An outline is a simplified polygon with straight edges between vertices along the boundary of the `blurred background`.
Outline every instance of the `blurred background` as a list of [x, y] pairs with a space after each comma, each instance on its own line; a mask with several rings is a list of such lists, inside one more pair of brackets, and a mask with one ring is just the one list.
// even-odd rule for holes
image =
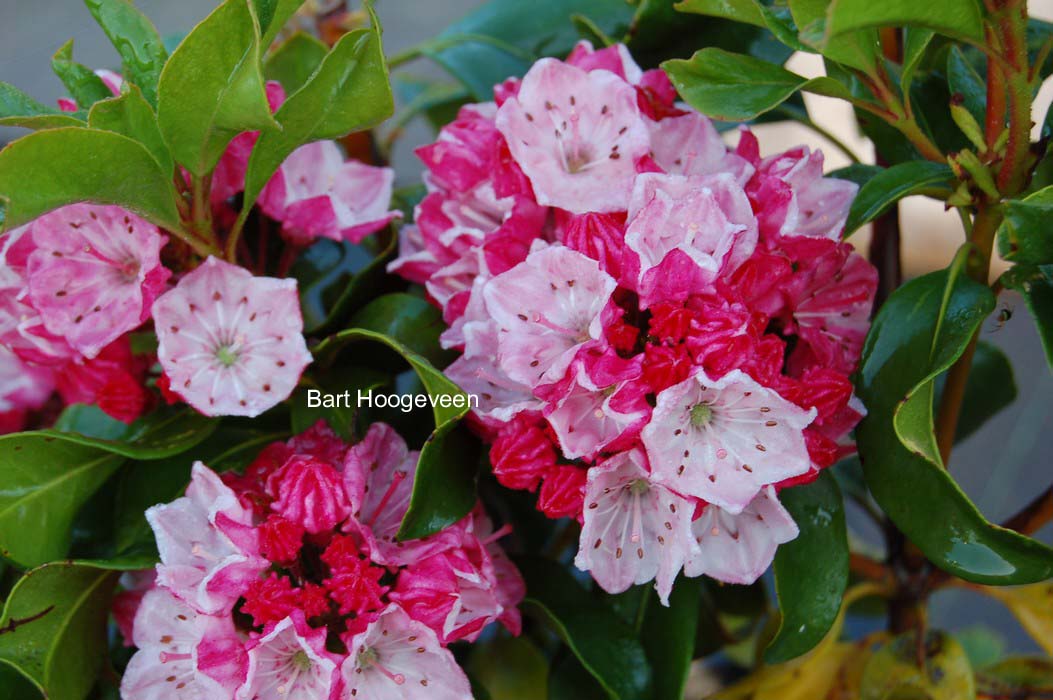
[[[1047, 369], [1036, 331], [1020, 298], [1003, 293], [999, 306], [1015, 314], [987, 320], [982, 339], [1001, 347], [1013, 363], [1019, 392], [1015, 402], [956, 448], [952, 465], [955, 476], [989, 519], [1001, 522], [1040, 492], [1053, 477], [1053, 377]], [[63, 95], [63, 87], [50, 71], [50, 57], [68, 38], [74, 38], [76, 60], [96, 68], [119, 67], [119, 60], [80, 0], [0, 0], [0, 77], [49, 105]], [[956, 214], [944, 212], [941, 203], [914, 196], [903, 201], [901, 209], [904, 272], [909, 277], [946, 266], [964, 237]], [[991, 600], [966, 591], [950, 590], [939, 593], [932, 603], [932, 625], [983, 638], [977, 644], [1006, 644], [1006, 651], [1037, 652], [1039, 648], [1018, 630], [1010, 615]], [[385, 49], [391, 56], [437, 34], [443, 27], [484, 3], [480, 0], [377, 0], [376, 9], [384, 27]], [[850, 106], [832, 99], [808, 95], [804, 97], [812, 119], [844, 142], [864, 162], [873, 162], [873, 146], [856, 130]], [[139, 0], [135, 3], [154, 21], [163, 35], [180, 36], [216, 6], [216, 0]], [[827, 170], [849, 165], [848, 158], [810, 130], [793, 122], [756, 126], [763, 153], [772, 153], [802, 143], [825, 149]], [[415, 120], [397, 143], [391, 156], [401, 186], [419, 182], [419, 167], [411, 151], [434, 138], [431, 129], [420, 120]], [[809, 77], [823, 73], [819, 56], [800, 54], [791, 57], [788, 68]], [[407, 77], [436, 78], [444, 72], [424, 58], [399, 69], [398, 73]], [[882, 540], [866, 518], [853, 512], [851, 520], [861, 538], [876, 545]], [[1032, 0], [1028, 5], [1033, 16], [1053, 21], [1053, 0]], [[1053, 81], [1047, 81], [1035, 105], [1038, 122], [1053, 98]], [[866, 253], [870, 230], [862, 229], [850, 241]], [[0, 145], [18, 137], [20, 130], [0, 127]], [[1053, 544], [1053, 526], [1047, 526], [1036, 537]], [[982, 626], [994, 631], [994, 637], [976, 631]], [[996, 276], [1005, 266], [997, 266], [992, 274]]]

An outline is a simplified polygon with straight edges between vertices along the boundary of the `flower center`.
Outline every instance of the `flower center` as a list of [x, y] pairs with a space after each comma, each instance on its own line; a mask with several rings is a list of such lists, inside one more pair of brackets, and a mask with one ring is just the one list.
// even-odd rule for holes
[[233, 350], [230, 345], [219, 345], [215, 351], [215, 358], [225, 367], [231, 367], [238, 361], [238, 353]]
[[640, 495], [646, 493], [649, 489], [649, 485], [646, 479], [637, 479], [630, 483], [630, 488], [631, 492], [636, 495]]
[[704, 403], [701, 403], [694, 406], [690, 411], [690, 420], [693, 427], [698, 428], [704, 427], [709, 423], [712, 418], [713, 412], [710, 406]]
[[301, 672], [307, 672], [312, 666], [312, 661], [305, 651], [299, 650], [291, 657], [291, 664]]
[[379, 656], [373, 648], [365, 647], [358, 654], [357, 658], [358, 666], [362, 668], [371, 666], [375, 668], [397, 685], [403, 685], [406, 679], [404, 675], [399, 673], [395, 673], [388, 669], [379, 662]]

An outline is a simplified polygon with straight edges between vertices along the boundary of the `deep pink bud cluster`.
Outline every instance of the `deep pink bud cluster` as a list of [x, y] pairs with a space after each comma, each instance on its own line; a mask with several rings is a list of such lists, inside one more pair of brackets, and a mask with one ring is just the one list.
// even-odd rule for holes
[[218, 475], [198, 462], [185, 496], [146, 511], [162, 557], [155, 576], [141, 575], [116, 599], [115, 615], [137, 650], [123, 678], [122, 698], [194, 697], [281, 700], [286, 698], [471, 699], [470, 684], [446, 645], [458, 640], [474, 641], [489, 623], [499, 621], [517, 635], [521, 626], [518, 606], [525, 593], [524, 580], [496, 542], [509, 529], [494, 530], [481, 505], [449, 528], [421, 540], [399, 541], [395, 537], [410, 500], [418, 457], [387, 424], [373, 424], [363, 439], [349, 446], [320, 422], [307, 432], [265, 448], [243, 473]]
[[415, 225], [403, 227], [400, 255], [389, 269], [423, 286], [449, 325], [441, 342], [463, 352], [445, 373], [481, 401], [471, 419], [490, 442], [493, 470], [502, 485], [538, 492], [538, 507], [551, 517], [574, 516], [584, 524], [576, 563], [612, 593], [654, 579], [664, 599], [678, 571], [741, 583], [755, 580], [769, 564], [778, 544], [797, 536], [796, 525], [777, 500], [778, 489], [808, 481], [852, 448], [846, 436], [863, 414], [848, 378], [859, 360], [876, 286], [876, 271], [840, 239], [856, 185], [823, 175], [823, 154], [801, 147], [762, 160], [754, 135], [742, 129], [737, 149], [730, 151], [708, 119], [675, 101], [676, 93], [662, 71], [641, 71], [623, 45], [597, 50], [582, 41], [565, 61], [542, 59], [522, 78], [497, 85], [493, 103], [467, 105], [432, 145], [420, 149], [428, 192], [416, 210]]

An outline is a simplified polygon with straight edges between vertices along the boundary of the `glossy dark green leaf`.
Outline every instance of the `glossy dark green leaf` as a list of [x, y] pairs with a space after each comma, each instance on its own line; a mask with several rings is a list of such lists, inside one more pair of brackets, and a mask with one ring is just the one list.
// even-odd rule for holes
[[553, 629], [570, 648], [581, 663], [614, 700], [634, 700], [648, 697], [652, 674], [644, 649], [630, 626], [626, 625], [610, 608], [588, 594], [566, 569], [551, 561], [532, 558], [518, 562], [527, 584], [527, 598], [525, 604], [528, 610], [539, 612]]
[[780, 15], [778, 8], [757, 0], [682, 0], [675, 5], [676, 11], [700, 14], [713, 17], [719, 17], [760, 27], [770, 30], [776, 38], [795, 50], [810, 51], [807, 47], [798, 40], [796, 27], [791, 18], [784, 14]]
[[976, 120], [982, 123], [985, 117], [986, 105], [986, 81], [980, 74], [958, 46], [951, 46], [948, 52], [947, 59], [947, 74], [948, 86], [952, 95], [960, 95], [962, 99], [962, 104], [973, 116]]
[[668, 607], [661, 605], [655, 592], [647, 587], [648, 594], [652, 596], [643, 624], [641, 638], [652, 669], [653, 700], [682, 700], [685, 696], [685, 691], [694, 651], [703, 598], [703, 584], [701, 580], [679, 577], [670, 595]]
[[872, 28], [865, 28], [843, 33], [833, 37], [827, 36], [826, 27], [830, 0], [789, 0], [789, 5], [802, 42], [813, 51], [821, 52], [823, 56], [844, 66], [856, 69], [870, 75], [875, 75], [880, 55], [880, 46], [876, 30]]
[[914, 76], [922, 63], [928, 48], [934, 36], [932, 31], [917, 27], [908, 27], [904, 30], [903, 49], [903, 62], [900, 77], [901, 92], [906, 95], [910, 94]]
[[27, 678], [12, 666], [8, 665], [0, 658], [0, 700], [42, 700], [43, 696], [40, 690]]
[[913, 698], [932, 700], [962, 700], [976, 697], [976, 688], [973, 670], [962, 646], [950, 635], [940, 632], [929, 632], [924, 641], [924, 663], [919, 667], [915, 632], [898, 637], [876, 651], [867, 662], [863, 672], [860, 693], [861, 700], [907, 700]]
[[0, 555], [27, 568], [66, 556], [71, 539], [72, 524], [78, 510], [120, 465], [124, 457], [98, 448], [39, 433], [19, 433], [0, 437], [0, 472], [3, 476], [0, 486]]
[[[319, 420], [325, 420], [335, 432], [345, 439], [351, 439], [354, 435], [354, 424], [357, 413], [358, 391], [366, 392], [379, 389], [391, 383], [391, 376], [381, 371], [367, 367], [340, 365], [310, 379], [309, 384], [298, 389], [294, 395], [291, 409], [292, 431], [298, 433], [305, 431]], [[323, 394], [338, 395], [349, 392], [350, 406], [342, 402], [337, 407], [327, 407], [323, 397], [318, 394], [311, 395], [312, 390]]]
[[112, 93], [102, 80], [89, 68], [73, 60], [73, 40], [71, 39], [58, 50], [52, 57], [52, 69], [63, 83], [69, 92], [69, 96], [82, 108], [86, 108], [98, 101], [112, 97]]
[[190, 480], [191, 468], [194, 462], [200, 460], [215, 471], [221, 472], [245, 466], [269, 443], [287, 438], [288, 433], [277, 433], [251, 427], [245, 422], [228, 421], [192, 450], [160, 460], [145, 463], [135, 462], [125, 465], [116, 481], [116, 508], [113, 514], [114, 539], [112, 548], [115, 556], [146, 553], [156, 557], [153, 534], [144, 516], [145, 510], [153, 505], [169, 502], [182, 495]]
[[[999, 348], [989, 343], [981, 341], [977, 346], [968, 380], [956, 431], [956, 441], [963, 440], [978, 430], [988, 420], [1013, 402], [1018, 394], [1012, 367], [1008, 358]], [[945, 377], [941, 376], [937, 381], [935, 394], [937, 403], [942, 392]]]
[[904, 197], [919, 193], [942, 192], [950, 193], [949, 183], [954, 177], [949, 167], [943, 164], [926, 161], [912, 161], [892, 166], [870, 178], [862, 187], [852, 203], [845, 229], [845, 235], [849, 235], [863, 225], [879, 217], [893, 204]]
[[876, 175], [886, 170], [880, 166], [861, 163], [855, 163], [832, 171], [828, 173], [829, 177], [847, 180], [856, 184], [861, 187]]
[[471, 677], [485, 688], [491, 700], [548, 700], [548, 662], [542, 653], [526, 636], [517, 638], [503, 637], [474, 644], [466, 668]]
[[67, 408], [54, 429], [24, 434], [51, 437], [104, 450], [111, 453], [138, 460], [162, 459], [186, 451], [206, 439], [218, 427], [219, 421], [205, 416], [191, 409], [164, 407], [127, 425], [108, 416], [95, 406], [75, 405]]
[[800, 533], [796, 539], [780, 546], [776, 554], [774, 564], [775, 578], [781, 616], [779, 630], [765, 652], [765, 660], [770, 663], [780, 663], [799, 656], [812, 649], [824, 638], [838, 616], [849, 575], [849, 554], [843, 501], [836, 479], [824, 471], [814, 483], [783, 490], [779, 499], [797, 522]]
[[609, 700], [610, 696], [570, 650], [564, 645], [552, 662], [548, 677], [548, 700]]
[[16, 584], [7, 599], [0, 622], [0, 628], [14, 621], [24, 621], [12, 631], [0, 636], [0, 660], [15, 667], [51, 700], [82, 700], [94, 684], [106, 658], [106, 623], [111, 595], [118, 575], [114, 572], [70, 563], [53, 563], [29, 571]]
[[1002, 275], [1001, 282], [1008, 288], [1013, 289], [1023, 295], [1027, 306], [1035, 322], [1046, 356], [1049, 367], [1053, 370], [1053, 265], [1026, 265], [1018, 264]]
[[397, 236], [389, 229], [373, 238], [379, 252], [371, 251], [365, 244], [339, 243], [325, 239], [319, 240], [304, 252], [293, 267], [291, 273], [298, 281], [305, 331], [310, 334], [319, 334], [345, 327], [348, 316], [359, 309], [370, 296], [383, 289], [388, 262], [393, 258], [397, 248]]
[[876, 317], [865, 343], [857, 390], [869, 412], [857, 428], [857, 439], [867, 482], [876, 501], [905, 534], [937, 566], [968, 581], [998, 585], [1039, 581], [1053, 575], [1053, 551], [1036, 541], [989, 523], [933, 456], [931, 390], [933, 379], [952, 365], [963, 351], [984, 317], [995, 307], [991, 290], [962, 275], [965, 256], [960, 254], [951, 268], [912, 280], [895, 291]]
[[1000, 255], [1008, 260], [1021, 263], [1041, 264], [1053, 264], [1053, 236], [1050, 232], [1050, 222], [1053, 215], [1053, 187], [1046, 187], [1022, 199], [1007, 201], [1005, 208], [1005, 218], [998, 232], [998, 246]]
[[326, 45], [312, 35], [298, 31], [275, 48], [265, 61], [264, 72], [266, 78], [280, 83], [287, 94], [292, 94], [303, 86], [322, 62], [328, 52]]
[[446, 326], [438, 309], [422, 298], [404, 293], [386, 295], [373, 300], [356, 314], [350, 322], [353, 327], [368, 329], [394, 338], [410, 349], [426, 358], [434, 365], [442, 367], [454, 358], [455, 354], [441, 349], [438, 336], [445, 330]]
[[865, 28], [885, 26], [915, 26], [927, 28], [942, 34], [982, 41], [983, 37], [982, 11], [978, 0], [932, 0], [928, 2], [917, 2], [913, 0], [886, 0], [876, 3], [865, 0], [832, 0], [828, 12], [827, 35], [831, 37]]
[[175, 203], [176, 196], [170, 172], [163, 171], [149, 151], [137, 142], [115, 133], [84, 128], [61, 127], [28, 135], [11, 143], [0, 152], [0, 222], [8, 230], [30, 221], [47, 212], [67, 204], [84, 201], [120, 205], [169, 230], [180, 230], [181, 226]]
[[415, 539], [429, 535], [459, 520], [475, 505], [475, 482], [477, 441], [457, 425], [469, 410], [470, 397], [449, 380], [426, 359], [395, 337], [373, 330], [351, 328], [328, 338], [315, 348], [316, 363], [323, 368], [330, 365], [351, 343], [370, 341], [384, 344], [402, 356], [418, 376], [432, 405], [435, 428], [421, 449], [410, 505], [398, 535], [400, 539]]
[[124, 79], [138, 86], [150, 104], [156, 104], [159, 78], [168, 56], [164, 44], [152, 23], [129, 0], [85, 0], [85, 3], [116, 49], [122, 60], [122, 72]]
[[380, 23], [370, 9], [373, 26], [368, 30], [356, 30], [344, 35], [334, 46], [310, 79], [300, 90], [289, 96], [275, 115], [281, 129], [262, 133], [250, 157], [246, 174], [243, 217], [285, 158], [301, 145], [317, 140], [339, 138], [351, 132], [373, 127], [392, 114], [394, 107], [381, 40]]
[[107, 98], [93, 105], [89, 113], [88, 120], [90, 128], [110, 131], [131, 138], [147, 149], [157, 162], [163, 172], [172, 172], [174, 167], [172, 157], [158, 127], [156, 116], [152, 108], [142, 95], [140, 90], [136, 85], [131, 85], [118, 97]]
[[67, 126], [84, 126], [84, 121], [69, 113], [63, 113], [59, 110], [40, 103], [8, 83], [0, 82], [0, 126], [17, 126], [33, 129], [43, 129]]
[[697, 52], [691, 59], [666, 61], [662, 66], [683, 98], [701, 112], [716, 119], [731, 121], [743, 121], [752, 119], [776, 107], [800, 90], [838, 97], [849, 97], [847, 89], [839, 83], [827, 77], [808, 79], [778, 66], [756, 58], [715, 48], [706, 48]]
[[633, 16], [633, 7], [621, 0], [569, 0], [547, 3], [525, 3], [520, 0], [488, 0], [479, 7], [450, 25], [424, 47], [424, 52], [465, 85], [478, 101], [492, 100], [493, 86], [512, 76], [523, 76], [535, 59], [545, 55], [564, 56], [580, 38], [570, 18], [577, 14], [590, 19], [608, 36], [621, 37], [628, 29]]
[[187, 36], [165, 64], [158, 86], [158, 123], [175, 160], [197, 176], [204, 176], [213, 169], [229, 141], [239, 133], [252, 130], [272, 130], [277, 128], [267, 103], [260, 59], [260, 46], [255, 20], [245, 0], [226, 0]]

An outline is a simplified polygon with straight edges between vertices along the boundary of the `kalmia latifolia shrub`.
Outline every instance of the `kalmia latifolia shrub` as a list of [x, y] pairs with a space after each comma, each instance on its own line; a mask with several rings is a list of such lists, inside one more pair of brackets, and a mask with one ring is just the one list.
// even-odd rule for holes
[[162, 558], [154, 573], [134, 575], [115, 603], [115, 614], [127, 641], [138, 648], [124, 675], [120, 692], [125, 699], [184, 698], [281, 700], [285, 698], [471, 698], [469, 682], [446, 645], [459, 640], [475, 641], [488, 625], [497, 621], [517, 635], [521, 627], [518, 605], [525, 594], [524, 580], [496, 542], [510, 529], [495, 530], [481, 505], [455, 524], [421, 540], [397, 541], [395, 537], [410, 502], [418, 456], [389, 425], [374, 422], [361, 441], [349, 446], [320, 423], [304, 433], [266, 447], [242, 474], [218, 475], [198, 461], [185, 496], [146, 511]]
[[663, 71], [641, 71], [622, 45], [596, 50], [582, 41], [565, 60], [540, 59], [523, 78], [497, 85], [494, 102], [466, 105], [433, 143], [416, 151], [426, 166], [427, 194], [416, 209], [415, 225], [403, 227], [399, 257], [389, 269], [424, 287], [449, 326], [440, 340], [461, 353], [445, 373], [481, 403], [470, 417], [478, 433], [491, 443], [490, 460], [500, 484], [537, 493], [537, 507], [550, 517], [574, 517], [583, 524], [575, 563], [612, 594], [653, 579], [664, 602], [678, 573], [750, 584], [769, 566], [778, 545], [797, 537], [797, 525], [779, 502], [779, 491], [810, 481], [853, 448], [847, 435], [865, 413], [848, 378], [858, 363], [877, 284], [876, 270], [839, 238], [857, 185], [823, 176], [823, 154], [800, 147], [762, 158], [755, 136], [744, 129], [730, 151], [708, 119], [679, 102]]

